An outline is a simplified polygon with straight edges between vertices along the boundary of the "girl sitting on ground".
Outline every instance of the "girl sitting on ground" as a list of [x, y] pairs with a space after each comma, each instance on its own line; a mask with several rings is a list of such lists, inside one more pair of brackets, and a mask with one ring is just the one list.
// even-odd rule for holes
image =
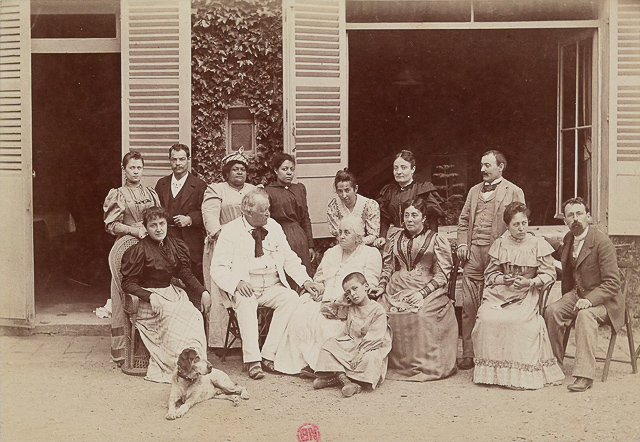
[[391, 331], [389, 327], [386, 312], [382, 306], [369, 298], [369, 286], [363, 274], [359, 272], [353, 272], [344, 278], [342, 285], [345, 292], [344, 296], [326, 305], [324, 314], [346, 318], [344, 335], [327, 340], [323, 346], [317, 365], [317, 373], [319, 377], [314, 380], [313, 387], [317, 389], [341, 385], [343, 396], [348, 397], [361, 392], [361, 386], [351, 380], [370, 384], [373, 389], [384, 381], [387, 369], [387, 357], [391, 349]]

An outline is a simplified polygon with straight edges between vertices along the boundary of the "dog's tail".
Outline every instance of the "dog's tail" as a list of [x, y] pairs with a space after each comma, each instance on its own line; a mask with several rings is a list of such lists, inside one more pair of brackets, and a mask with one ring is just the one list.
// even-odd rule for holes
[[242, 399], [247, 400], [249, 399], [249, 395], [245, 387], [241, 387], [241, 391], [240, 396]]

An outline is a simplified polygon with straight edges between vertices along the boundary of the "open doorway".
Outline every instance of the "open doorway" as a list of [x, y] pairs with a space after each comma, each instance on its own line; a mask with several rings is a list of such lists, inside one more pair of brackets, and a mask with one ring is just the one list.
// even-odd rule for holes
[[120, 185], [121, 115], [120, 53], [93, 54], [80, 53], [76, 54], [32, 54], [33, 169], [35, 285], [36, 310], [45, 306], [70, 302], [102, 305], [109, 295], [110, 276], [107, 257], [113, 238], [105, 232], [102, 219], [102, 203], [109, 189]]
[[453, 165], [464, 193], [481, 180], [479, 166], [481, 152], [497, 148], [506, 154], [508, 161], [505, 177], [522, 188], [532, 212], [532, 225], [547, 225], [561, 223], [555, 217], [556, 197], [558, 58], [558, 43], [584, 31], [572, 29], [523, 29], [519, 30], [431, 30], [349, 31], [349, 166], [360, 178], [360, 189], [366, 196], [375, 196], [383, 185], [393, 180], [391, 169], [393, 155], [401, 149], [410, 149], [417, 155], [417, 175], [431, 180], [436, 165]]

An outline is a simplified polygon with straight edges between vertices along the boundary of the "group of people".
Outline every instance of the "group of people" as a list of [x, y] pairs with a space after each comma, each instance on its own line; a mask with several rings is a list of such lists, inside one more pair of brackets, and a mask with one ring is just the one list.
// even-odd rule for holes
[[[126, 185], [110, 191], [104, 205], [106, 230], [119, 237], [113, 247], [119, 247], [126, 238], [137, 237], [140, 241], [125, 252], [122, 261], [122, 289], [142, 300], [136, 326], [151, 356], [146, 379], [168, 383], [179, 352], [189, 346], [206, 356], [207, 347], [223, 347], [228, 318], [227, 308], [234, 308], [241, 335], [243, 360], [252, 379], [262, 379], [267, 371], [312, 377], [314, 389], [340, 385], [344, 396], [356, 395], [364, 385], [374, 389], [386, 378], [422, 382], [454, 375], [458, 369], [474, 369], [474, 382], [527, 390], [562, 382], [563, 331], [576, 318], [577, 352], [573, 392], [590, 388], [595, 369], [595, 331], [598, 322], [609, 321], [618, 329], [624, 316], [624, 298], [620, 293], [615, 251], [608, 237], [589, 225], [587, 204], [577, 197], [564, 203], [565, 221], [570, 228], [562, 255], [562, 299], [548, 306], [542, 318], [538, 306], [542, 289], [557, 279], [550, 243], [528, 232], [529, 215], [522, 190], [502, 177], [507, 161], [499, 151], [487, 151], [480, 162], [483, 181], [470, 190], [459, 220], [457, 244], [453, 252], [447, 238], [438, 232], [438, 221], [444, 216], [436, 189], [430, 182], [415, 180], [416, 162], [411, 151], [400, 151], [393, 164], [395, 182], [384, 187], [376, 201], [358, 194], [357, 178], [346, 169], [337, 172], [333, 186], [337, 195], [327, 206], [327, 222], [337, 244], [325, 251], [314, 275], [312, 264], [316, 259], [305, 186], [294, 182], [295, 158], [276, 152], [270, 164], [276, 180], [263, 188], [246, 183], [248, 161], [241, 149], [224, 158], [222, 170], [225, 181], [209, 185], [188, 171], [189, 147], [177, 143], [168, 150], [173, 174], [160, 179], [154, 189], [140, 184], [145, 161], [137, 151], [128, 152], [122, 162]], [[454, 258], [463, 264], [462, 358], [457, 360], [458, 325], [448, 291]], [[112, 284], [112, 358], [123, 361], [124, 317], [116, 282]], [[257, 309], [260, 305], [274, 310], [266, 340], [260, 349]]]

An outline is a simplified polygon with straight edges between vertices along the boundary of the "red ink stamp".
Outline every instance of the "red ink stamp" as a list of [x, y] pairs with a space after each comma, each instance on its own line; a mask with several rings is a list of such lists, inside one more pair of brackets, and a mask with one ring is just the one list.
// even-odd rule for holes
[[320, 433], [319, 428], [316, 424], [310, 423], [305, 423], [300, 426], [297, 431], [297, 438], [298, 442], [308, 442], [313, 441], [320, 442]]

